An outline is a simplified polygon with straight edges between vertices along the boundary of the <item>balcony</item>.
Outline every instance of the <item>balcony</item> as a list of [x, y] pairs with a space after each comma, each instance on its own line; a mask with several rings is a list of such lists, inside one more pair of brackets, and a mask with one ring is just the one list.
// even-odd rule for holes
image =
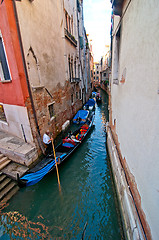
[[79, 83], [80, 82], [80, 78], [72, 78], [71, 81], [71, 83]]
[[76, 47], [77, 47], [77, 42], [72, 34], [65, 28], [64, 31], [65, 29], [65, 36], [71, 43], [72, 44]]

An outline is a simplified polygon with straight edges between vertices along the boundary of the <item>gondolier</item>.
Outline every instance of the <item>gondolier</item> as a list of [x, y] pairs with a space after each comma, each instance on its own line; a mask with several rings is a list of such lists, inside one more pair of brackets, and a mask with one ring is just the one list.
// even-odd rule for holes
[[50, 131], [48, 130], [47, 129], [43, 136], [43, 141], [46, 147], [46, 153], [47, 153], [51, 152], [52, 148], [51, 138], [50, 135]]

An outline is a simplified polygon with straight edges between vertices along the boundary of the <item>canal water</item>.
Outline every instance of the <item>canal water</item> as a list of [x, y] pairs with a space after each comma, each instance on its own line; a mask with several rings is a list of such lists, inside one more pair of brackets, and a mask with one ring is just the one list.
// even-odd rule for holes
[[124, 239], [123, 234], [115, 190], [112, 177], [109, 158], [106, 151], [106, 140], [105, 125], [108, 118], [108, 102], [107, 95], [101, 90], [102, 100], [102, 104], [96, 106], [94, 126], [89, 134], [83, 143], [72, 156], [64, 164], [60, 166], [59, 170], [61, 186], [61, 192], [60, 194], [57, 182], [56, 172], [52, 172], [46, 176], [36, 185], [21, 189], [11, 200], [1, 213], [0, 220], [0, 239], [66, 239], [81, 240], [83, 234], [83, 239], [101, 240], [117, 240]]

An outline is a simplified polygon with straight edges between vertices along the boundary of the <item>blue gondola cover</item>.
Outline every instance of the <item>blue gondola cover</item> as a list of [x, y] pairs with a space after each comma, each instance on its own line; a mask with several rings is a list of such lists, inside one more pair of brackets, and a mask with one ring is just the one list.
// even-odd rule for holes
[[[30, 186], [35, 184], [41, 180], [51, 169], [55, 164], [55, 160], [52, 160], [50, 163], [40, 170], [34, 173], [26, 174], [23, 178], [22, 176], [21, 180], [25, 180], [27, 181], [26, 186]], [[67, 154], [64, 154], [59, 157], [62, 158]], [[58, 163], [58, 158], [57, 161]]]
[[90, 111], [84, 110], [79, 110], [73, 119], [73, 123], [78, 123], [78, 119], [80, 118], [80, 123], [85, 123], [87, 119], [89, 112]]
[[89, 99], [85, 105], [91, 106], [95, 106], [95, 100], [93, 99]]

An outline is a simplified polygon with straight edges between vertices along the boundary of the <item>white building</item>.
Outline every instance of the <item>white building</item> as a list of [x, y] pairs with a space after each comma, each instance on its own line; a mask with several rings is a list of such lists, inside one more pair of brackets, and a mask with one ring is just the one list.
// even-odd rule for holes
[[159, 233], [158, 229], [159, 221], [159, 128], [158, 120], [159, 114], [159, 70], [158, 66], [159, 60], [159, 46], [158, 42], [159, 36], [159, 1], [139, 0], [112, 0], [113, 11], [112, 40], [112, 68], [110, 106], [110, 128], [108, 128], [108, 146], [112, 164], [122, 210], [124, 211], [124, 219], [127, 230], [127, 235], [132, 239], [159, 239]]

